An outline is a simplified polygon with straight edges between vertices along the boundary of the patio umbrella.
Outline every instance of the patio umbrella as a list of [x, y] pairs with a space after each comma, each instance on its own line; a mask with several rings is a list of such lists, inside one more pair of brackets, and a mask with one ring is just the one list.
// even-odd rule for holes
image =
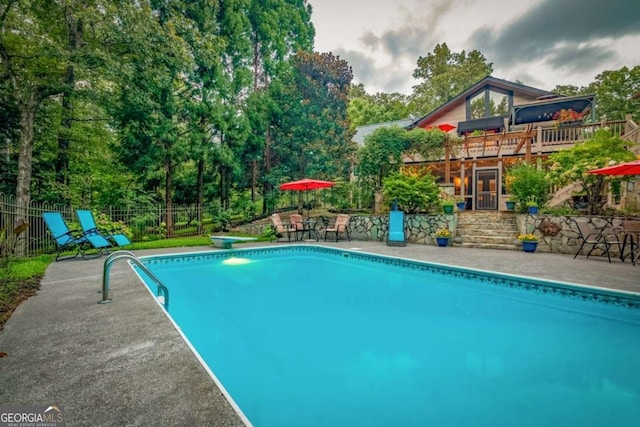
[[336, 183], [329, 181], [325, 181], [305, 178], [297, 181], [288, 182], [280, 185], [280, 190], [287, 190], [304, 191], [322, 188], [327, 188], [332, 186]]
[[441, 123], [443, 124], [439, 124], [436, 126], [431, 126], [425, 129], [430, 129], [437, 128], [442, 131], [446, 133], [456, 128], [457, 127], [448, 123]]
[[[300, 180], [285, 183], [280, 185], [280, 190], [306, 191], [311, 190], [324, 188], [328, 188], [336, 184], [331, 181], [325, 181], [305, 178]], [[307, 204], [308, 202], [308, 194], [307, 196]], [[308, 211], [309, 214], [309, 208]]]
[[615, 175], [619, 176], [624, 175], [640, 175], [640, 160], [637, 160], [629, 162], [614, 165], [588, 171], [586, 172], [590, 174], [611, 175]]
[[437, 127], [444, 132], [448, 132], [456, 128], [456, 127], [448, 123], [442, 123], [444, 124], [439, 124]]

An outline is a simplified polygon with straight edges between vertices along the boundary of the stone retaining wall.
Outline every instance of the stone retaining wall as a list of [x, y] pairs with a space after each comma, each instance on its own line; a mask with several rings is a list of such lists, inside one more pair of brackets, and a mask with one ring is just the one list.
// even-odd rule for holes
[[[519, 233], [533, 233], [540, 237], [537, 250], [543, 252], [547, 252], [567, 254], [575, 254], [581, 246], [582, 242], [575, 220], [579, 220], [586, 221], [592, 230], [598, 232], [604, 229], [618, 231], [622, 230], [622, 223], [625, 218], [615, 217], [585, 216], [517, 215], [517, 221]], [[610, 249], [611, 258], [619, 256], [619, 247], [613, 244]], [[601, 247], [593, 251], [592, 256], [605, 255]], [[590, 251], [591, 245], [587, 245]]]
[[[567, 254], [575, 254], [582, 243], [579, 232], [574, 220], [579, 219], [587, 221], [592, 229], [598, 231], [606, 228], [616, 230], [621, 230], [624, 218], [616, 217], [584, 216], [562, 216], [517, 214], [516, 218], [519, 234], [533, 233], [540, 237], [537, 251]], [[448, 228], [454, 236], [457, 223], [458, 214], [443, 215], [406, 215], [406, 227], [407, 239], [409, 243], [425, 244], [435, 244], [434, 232], [441, 228]], [[385, 242], [388, 230], [388, 215], [353, 215], [350, 220], [351, 239], [356, 240]], [[254, 235], [261, 235], [270, 222], [266, 223], [243, 225], [235, 230]], [[617, 245], [613, 245], [610, 250], [611, 256], [615, 257], [619, 256], [619, 249]], [[321, 221], [317, 228], [320, 237], [324, 237], [324, 227]], [[604, 255], [603, 251], [599, 248], [592, 253], [593, 256]], [[514, 237], [514, 242], [518, 240]]]

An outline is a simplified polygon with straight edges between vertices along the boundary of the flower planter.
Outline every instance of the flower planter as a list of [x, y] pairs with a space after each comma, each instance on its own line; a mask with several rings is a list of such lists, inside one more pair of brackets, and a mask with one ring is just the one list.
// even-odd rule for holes
[[466, 202], [459, 202], [458, 201], [457, 206], [460, 211], [464, 211], [466, 206]]
[[506, 201], [505, 203], [507, 210], [511, 211], [515, 210], [515, 204], [517, 204], [513, 201]]
[[577, 127], [582, 125], [582, 121], [580, 120], [576, 121], [572, 121], [562, 122], [557, 125], [561, 128], [572, 127]]
[[526, 252], [534, 252], [536, 251], [538, 242], [536, 241], [523, 241], [522, 244], [523, 250]]
[[440, 247], [444, 247], [448, 246], [449, 238], [447, 237], [436, 237], [437, 245]]
[[454, 207], [453, 205], [446, 205], [442, 207], [444, 208], [443, 209], [445, 214], [449, 214], [453, 213]]
[[531, 215], [537, 215], [538, 213], [538, 207], [536, 206], [529, 206], [528, 209], [528, 214]]

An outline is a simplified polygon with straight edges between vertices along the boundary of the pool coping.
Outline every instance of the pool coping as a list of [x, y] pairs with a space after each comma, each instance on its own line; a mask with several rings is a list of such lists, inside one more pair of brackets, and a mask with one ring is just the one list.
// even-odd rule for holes
[[635, 309], [640, 309], [640, 292], [627, 291], [567, 282], [544, 279], [467, 267], [455, 266], [454, 265], [402, 258], [388, 255], [382, 255], [358, 250], [338, 248], [309, 244], [305, 245], [298, 245], [294, 244], [281, 247], [237, 248], [227, 251], [219, 251], [156, 255], [145, 256], [140, 258], [143, 262], [176, 262], [178, 258], [228, 258], [236, 254], [248, 254], [266, 251], [288, 253], [297, 251], [316, 252], [336, 254], [342, 253], [354, 258], [364, 259], [405, 268], [429, 271], [434, 271], [444, 274], [467, 278], [503, 287], [518, 289], [556, 296], [585, 300]]

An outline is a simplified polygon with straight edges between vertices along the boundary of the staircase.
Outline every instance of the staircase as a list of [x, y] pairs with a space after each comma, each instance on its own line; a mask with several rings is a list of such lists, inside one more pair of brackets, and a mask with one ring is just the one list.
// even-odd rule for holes
[[515, 213], [509, 212], [487, 211], [463, 211], [459, 213], [456, 234], [452, 246], [478, 248], [498, 249], [509, 250], [521, 250], [520, 246], [516, 245], [518, 233]]

